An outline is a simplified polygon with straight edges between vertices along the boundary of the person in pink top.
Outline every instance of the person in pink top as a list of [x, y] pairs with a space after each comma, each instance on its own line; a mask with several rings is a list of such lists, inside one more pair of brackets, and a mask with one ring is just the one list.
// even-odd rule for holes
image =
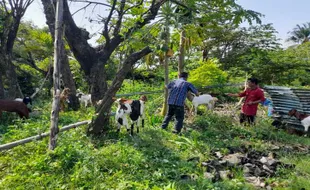
[[229, 96], [238, 97], [245, 97], [245, 101], [243, 105], [242, 106], [240, 117], [240, 123], [247, 122], [250, 124], [254, 124], [256, 113], [257, 113], [258, 105], [260, 102], [264, 102], [265, 100], [264, 94], [262, 89], [258, 87], [258, 79], [254, 78], [249, 78], [247, 82], [247, 86], [246, 90], [238, 94], [234, 94], [230, 93], [226, 94]]

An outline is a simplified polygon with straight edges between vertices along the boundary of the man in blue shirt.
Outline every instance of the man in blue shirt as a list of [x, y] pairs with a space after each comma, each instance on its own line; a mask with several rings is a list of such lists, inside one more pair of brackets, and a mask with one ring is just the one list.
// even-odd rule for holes
[[179, 79], [173, 81], [166, 86], [165, 87], [169, 89], [168, 106], [169, 104], [168, 112], [165, 117], [163, 123], [161, 127], [162, 129], [166, 129], [169, 123], [173, 116], [174, 115], [175, 115], [176, 121], [173, 133], [180, 133], [183, 126], [184, 114], [184, 103], [187, 96], [188, 91], [190, 91], [198, 96], [199, 95], [197, 89], [191, 83], [187, 82], [188, 74], [187, 72], [181, 72], [183, 73], [179, 74]]

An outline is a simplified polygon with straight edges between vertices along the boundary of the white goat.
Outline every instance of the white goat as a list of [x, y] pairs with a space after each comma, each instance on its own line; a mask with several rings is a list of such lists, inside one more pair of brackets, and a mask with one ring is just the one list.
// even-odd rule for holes
[[205, 105], [207, 106], [207, 110], [211, 110], [213, 109], [215, 104], [218, 99], [215, 97], [210, 96], [212, 95], [206, 94], [201, 95], [197, 96], [192, 95], [194, 94], [188, 93], [188, 97], [191, 102], [192, 102], [194, 108], [194, 112], [195, 116], [197, 114], [197, 110], [199, 105]]
[[308, 132], [308, 131], [310, 124], [310, 115], [307, 114], [303, 114], [297, 111], [298, 110], [294, 108], [292, 109], [288, 112], [289, 117], [290, 116], [293, 116], [297, 118], [297, 119], [301, 121], [301, 123], [304, 127], [304, 130], [307, 134]]
[[301, 124], [304, 126], [305, 130], [305, 132], [309, 132], [308, 131], [310, 124], [310, 116], [306, 117], [305, 119], [301, 120]]
[[91, 94], [84, 94], [80, 92], [75, 95], [78, 97], [81, 104], [84, 104], [85, 107], [89, 106], [87, 105], [92, 105], [91, 98]]

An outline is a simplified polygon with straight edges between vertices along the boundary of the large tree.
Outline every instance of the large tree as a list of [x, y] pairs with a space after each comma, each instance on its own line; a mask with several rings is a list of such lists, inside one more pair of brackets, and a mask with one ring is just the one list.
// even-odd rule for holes
[[[77, 98], [76, 95], [76, 87], [75, 83], [73, 79], [73, 76], [70, 69], [68, 57], [68, 53], [65, 48], [65, 44], [64, 40], [60, 42], [60, 53], [59, 57], [61, 61], [60, 69], [61, 79], [62, 84], [63, 88], [69, 88], [71, 93], [71, 105], [72, 105], [74, 110], [75, 110], [79, 107], [79, 103]], [[46, 4], [44, 4], [44, 10], [47, 22], [48, 27], [53, 39], [55, 39], [55, 15], [56, 7], [55, 9], [56, 1], [50, 1], [50, 3]], [[65, 11], [64, 9], [64, 13], [65, 15]]]
[[14, 98], [17, 96], [22, 96], [18, 83], [15, 68], [12, 62], [12, 56], [14, 43], [17, 35], [18, 30], [21, 20], [24, 15], [26, 10], [33, 1], [34, 0], [10, 0], [6, 1], [2, 0], [0, 2], [0, 14], [2, 27], [0, 29], [0, 67], [2, 72], [0, 72], [0, 99], [4, 94], [4, 84], [7, 86], [8, 90], [7, 98]]
[[[139, 51], [131, 53], [124, 61], [121, 68], [116, 75], [110, 88], [108, 88], [107, 81], [107, 76], [105, 66], [110, 57], [117, 47], [134, 33], [154, 19], [161, 5], [168, 0], [135, 1], [116, 0], [104, 2], [93, 2], [99, 6], [104, 6], [109, 9], [108, 16], [100, 19], [103, 25], [102, 35], [105, 39], [104, 42], [97, 47], [92, 47], [87, 41], [89, 38], [89, 33], [85, 30], [77, 26], [70, 12], [67, 0], [64, 0], [64, 12], [65, 36], [72, 52], [80, 64], [82, 69], [87, 77], [91, 90], [92, 99], [93, 103], [102, 98], [103, 100], [101, 105], [97, 109], [97, 117], [93, 119], [93, 121], [89, 128], [89, 133], [96, 134], [101, 133], [105, 125], [108, 125], [110, 109], [113, 102], [112, 98], [120, 87], [126, 75], [134, 63], [145, 55], [151, 52], [150, 48], [146, 47]], [[55, 13], [52, 8], [50, 0], [42, 0], [47, 20], [47, 22], [53, 23], [53, 20]]]

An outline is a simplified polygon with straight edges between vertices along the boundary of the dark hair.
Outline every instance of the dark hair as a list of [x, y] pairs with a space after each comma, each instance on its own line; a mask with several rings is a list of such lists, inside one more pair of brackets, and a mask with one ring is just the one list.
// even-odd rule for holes
[[182, 78], [188, 78], [188, 73], [187, 72], [183, 72], [179, 74], [179, 77]]
[[250, 78], [247, 80], [257, 85], [259, 81], [258, 80], [257, 78], [251, 77], [253, 78]]

